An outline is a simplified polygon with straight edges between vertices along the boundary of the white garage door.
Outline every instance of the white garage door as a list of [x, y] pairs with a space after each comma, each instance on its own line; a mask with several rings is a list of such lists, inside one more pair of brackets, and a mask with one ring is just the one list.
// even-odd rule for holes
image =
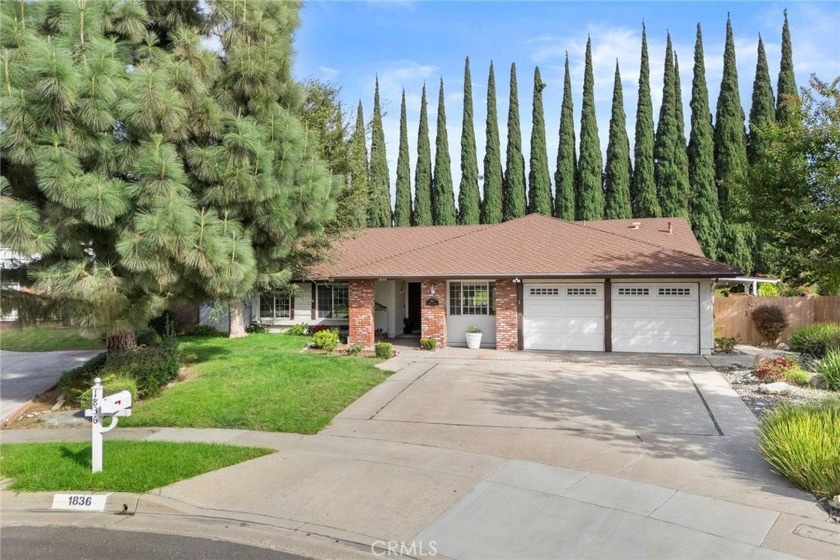
[[653, 283], [625, 284], [612, 285], [612, 350], [618, 352], [634, 352], [699, 353], [699, 325], [698, 284]]
[[604, 284], [529, 284], [524, 286], [523, 319], [523, 341], [525, 349], [558, 350], [579, 350], [604, 351]]

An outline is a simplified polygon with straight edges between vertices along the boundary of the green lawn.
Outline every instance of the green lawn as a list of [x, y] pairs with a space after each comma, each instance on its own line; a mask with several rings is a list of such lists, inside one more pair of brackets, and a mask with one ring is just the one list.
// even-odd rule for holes
[[113, 440], [104, 442], [103, 455], [103, 472], [95, 474], [91, 473], [91, 451], [89, 443], [33, 443], [0, 445], [0, 477], [12, 478], [13, 482], [6, 488], [21, 491], [116, 491], [141, 493], [207, 472], [271, 453], [269, 449], [253, 448], [214, 444], [130, 441]]
[[89, 338], [82, 335], [80, 329], [48, 326], [39, 326], [37, 327], [27, 327], [22, 329], [14, 328], [0, 331], [0, 349], [11, 351], [24, 351], [28, 352], [66, 350], [76, 350], [99, 349], [103, 348], [103, 343], [97, 338]]
[[133, 408], [133, 416], [120, 420], [120, 425], [210, 428], [231, 428], [311, 434], [316, 433], [330, 422], [335, 415], [387, 377], [388, 373], [373, 367], [377, 360], [369, 358], [304, 354], [300, 351], [308, 341], [306, 337], [264, 334], [252, 334], [240, 339], [189, 337], [183, 339], [180, 348], [182, 356], [196, 355], [198, 360], [190, 369], [197, 377], [164, 390], [159, 397], [139, 402]]

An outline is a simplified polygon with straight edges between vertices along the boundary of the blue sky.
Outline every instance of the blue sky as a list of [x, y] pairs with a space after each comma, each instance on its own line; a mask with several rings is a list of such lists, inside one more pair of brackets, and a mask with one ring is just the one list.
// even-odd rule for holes
[[702, 25], [711, 109], [713, 114], [721, 78], [726, 16], [729, 11], [734, 31], [742, 107], [749, 114], [759, 32], [765, 42], [774, 90], [778, 74], [783, 10], [788, 9], [797, 82], [802, 88], [813, 72], [826, 81], [840, 75], [840, 2], [564, 2], [332, 1], [312, 0], [305, 3], [296, 40], [295, 75], [300, 79], [313, 77], [334, 82], [342, 87], [342, 99], [353, 109], [361, 98], [367, 119], [371, 117], [375, 75], [379, 75], [392, 188], [394, 183], [398, 141], [400, 93], [406, 88], [410, 150], [414, 167], [421, 87], [427, 84], [433, 145], [439, 79], [444, 79], [448, 130], [456, 189], [460, 175], [459, 166], [464, 57], [471, 57], [475, 123], [479, 162], [483, 159], [487, 72], [492, 59], [496, 65], [497, 98], [503, 151], [505, 143], [510, 63], [516, 62], [524, 152], [528, 160], [534, 67], [538, 65], [547, 87], [543, 90], [549, 157], [552, 169], [556, 155], [565, 51], [569, 51], [576, 126], [579, 130], [585, 44], [588, 33], [592, 38], [597, 116], [602, 150], [606, 150], [615, 63], [619, 59], [631, 147], [637, 97], [642, 20], [647, 27], [651, 64], [651, 85], [655, 116], [660, 102], [666, 34], [669, 30], [679, 59], [685, 117], [688, 122], [696, 23]]

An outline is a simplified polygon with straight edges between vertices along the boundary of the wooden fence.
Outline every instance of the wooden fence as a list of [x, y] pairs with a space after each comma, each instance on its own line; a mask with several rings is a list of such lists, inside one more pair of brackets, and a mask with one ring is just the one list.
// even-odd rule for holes
[[727, 297], [716, 297], [714, 304], [714, 321], [716, 329], [722, 329], [725, 336], [733, 337], [740, 336], [742, 344], [758, 345], [765, 341], [757, 331], [751, 317], [751, 311], [761, 305], [777, 305], [785, 312], [789, 325], [782, 333], [776, 342], [786, 341], [793, 330], [801, 326], [814, 323], [840, 322], [840, 296], [776, 297], [763, 297], [744, 295], [731, 295]]

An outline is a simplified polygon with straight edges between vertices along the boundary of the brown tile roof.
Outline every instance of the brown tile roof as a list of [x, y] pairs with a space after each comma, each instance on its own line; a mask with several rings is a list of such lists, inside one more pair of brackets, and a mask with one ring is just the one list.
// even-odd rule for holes
[[[674, 276], [717, 277], [738, 274], [738, 270], [728, 265], [705, 258], [685, 219], [671, 218], [569, 222], [536, 214], [494, 225], [375, 228], [362, 230], [357, 237], [337, 243], [333, 248], [332, 259], [309, 268], [311, 277], [318, 279], [491, 277], [663, 277]], [[632, 222], [640, 222], [639, 229], [633, 229]], [[672, 222], [672, 233], [668, 233], [668, 221]]]

